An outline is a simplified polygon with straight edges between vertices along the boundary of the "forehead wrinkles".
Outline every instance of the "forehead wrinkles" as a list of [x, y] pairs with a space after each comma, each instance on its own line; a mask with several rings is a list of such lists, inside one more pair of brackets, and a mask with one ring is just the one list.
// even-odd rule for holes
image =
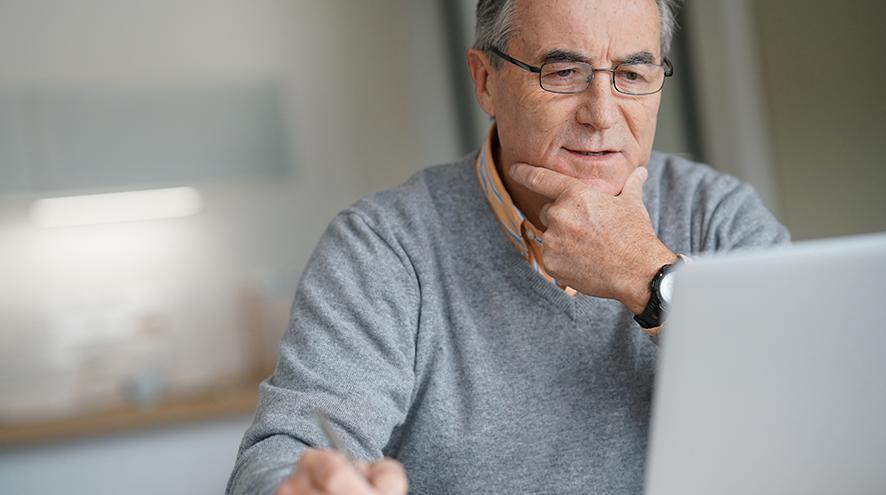
[[660, 39], [661, 19], [656, 0], [633, 1], [627, 0], [600, 1], [524, 0], [515, 0], [513, 25], [515, 29], [509, 43], [520, 41], [525, 52], [521, 55], [536, 57], [552, 49], [565, 49], [582, 52], [590, 58], [596, 58], [609, 52], [610, 48], [625, 52], [612, 54], [617, 56], [644, 50], [657, 55], [660, 51]]

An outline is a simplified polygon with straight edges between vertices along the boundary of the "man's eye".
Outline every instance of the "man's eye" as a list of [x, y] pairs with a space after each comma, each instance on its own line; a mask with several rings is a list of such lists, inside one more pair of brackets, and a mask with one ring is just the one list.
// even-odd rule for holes
[[632, 71], [620, 71], [620, 76], [624, 79], [628, 81], [636, 81], [640, 79], [641, 79], [641, 75], [636, 72]]
[[631, 67], [621, 67], [616, 72], [616, 76], [618, 80], [624, 83], [637, 83], [642, 84], [647, 82], [654, 77], [651, 69], [641, 65]]
[[581, 72], [579, 68], [573, 65], [567, 64], [553, 64], [546, 67], [543, 71], [543, 77], [548, 80], [552, 81], [559, 80], [573, 80], [581, 77]]

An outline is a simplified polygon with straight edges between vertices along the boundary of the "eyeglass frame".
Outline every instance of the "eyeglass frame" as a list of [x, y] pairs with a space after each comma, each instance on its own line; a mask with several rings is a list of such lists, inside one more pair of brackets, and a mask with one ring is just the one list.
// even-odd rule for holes
[[556, 94], [579, 94], [587, 90], [590, 86], [593, 80], [595, 72], [606, 72], [610, 73], [610, 81], [612, 86], [618, 93], [629, 96], [646, 96], [662, 92], [666, 78], [673, 76], [674, 72], [673, 63], [665, 56], [662, 64], [642, 64], [663, 67], [665, 71], [661, 86], [657, 90], [646, 93], [628, 93], [621, 90], [615, 85], [615, 73], [618, 68], [623, 65], [641, 65], [634, 63], [621, 63], [609, 68], [595, 68], [589, 64], [584, 63], [589, 66], [591, 70], [590, 76], [587, 80], [587, 85], [582, 91], [568, 92], [555, 91], [545, 88], [542, 83], [541, 76], [543, 67], [548, 64], [558, 62], [547, 62], [539, 66], [534, 66], [519, 60], [507, 54], [498, 48], [493, 46], [490, 50], [492, 53], [516, 66], [529, 72], [538, 74], [538, 80], [540, 88], [544, 91]]

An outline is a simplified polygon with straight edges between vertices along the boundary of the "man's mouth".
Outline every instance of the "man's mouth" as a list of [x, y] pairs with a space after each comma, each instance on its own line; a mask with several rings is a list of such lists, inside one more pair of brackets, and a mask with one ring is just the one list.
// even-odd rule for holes
[[565, 148], [567, 151], [584, 156], [595, 156], [593, 157], [605, 156], [617, 153], [617, 151], [613, 150], [576, 150]]

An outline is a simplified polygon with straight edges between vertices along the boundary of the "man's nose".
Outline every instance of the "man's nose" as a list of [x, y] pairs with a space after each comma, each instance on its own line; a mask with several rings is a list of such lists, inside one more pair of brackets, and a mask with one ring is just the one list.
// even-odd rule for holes
[[587, 90], [580, 95], [582, 100], [576, 114], [576, 118], [579, 124], [591, 126], [596, 129], [606, 129], [614, 126], [617, 121], [619, 114], [617, 100], [612, 84], [610, 72], [600, 71], [594, 73], [593, 79]]

